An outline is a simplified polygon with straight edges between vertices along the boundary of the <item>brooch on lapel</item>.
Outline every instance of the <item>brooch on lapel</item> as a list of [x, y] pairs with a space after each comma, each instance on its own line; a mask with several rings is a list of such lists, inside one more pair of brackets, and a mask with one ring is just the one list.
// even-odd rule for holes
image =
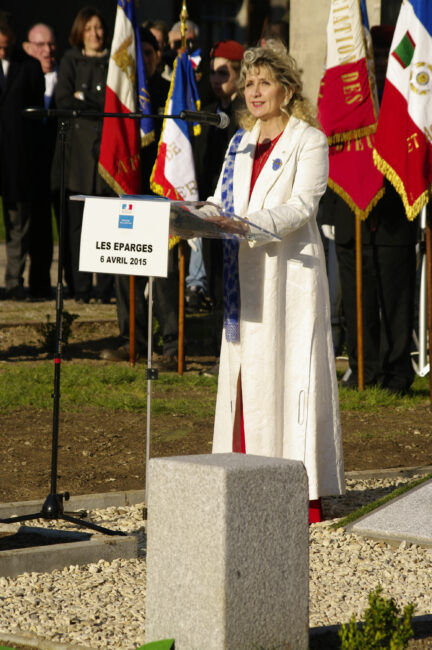
[[282, 163], [282, 162], [280, 158], [277, 158], [273, 160], [272, 165], [272, 169], [275, 171], [279, 169], [281, 167]]

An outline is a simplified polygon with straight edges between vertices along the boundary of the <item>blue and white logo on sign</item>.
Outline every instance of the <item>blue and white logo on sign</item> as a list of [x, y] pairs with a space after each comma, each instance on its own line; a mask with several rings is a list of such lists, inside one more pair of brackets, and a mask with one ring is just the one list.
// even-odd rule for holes
[[133, 229], [133, 224], [134, 218], [132, 212], [133, 208], [133, 204], [129, 203], [122, 203], [121, 208], [122, 214], [119, 215], [119, 223], [117, 227], [127, 229]]
[[128, 215], [126, 214], [123, 214], [119, 215], [119, 221], [118, 226], [119, 228], [128, 229], [133, 229], [133, 224], [134, 218], [132, 214]]

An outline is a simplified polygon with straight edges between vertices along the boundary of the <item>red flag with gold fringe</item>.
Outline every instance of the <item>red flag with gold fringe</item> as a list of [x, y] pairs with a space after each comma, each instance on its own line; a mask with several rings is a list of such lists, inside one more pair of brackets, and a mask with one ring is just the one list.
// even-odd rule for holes
[[376, 129], [377, 117], [375, 83], [373, 71], [371, 42], [365, 4], [364, 0], [332, 0], [327, 31], [328, 36], [326, 70], [321, 85], [318, 103], [318, 117], [328, 138], [329, 146], [329, 185], [350, 207], [361, 219], [365, 219], [384, 193], [383, 176], [376, 168], [373, 161], [374, 133]]

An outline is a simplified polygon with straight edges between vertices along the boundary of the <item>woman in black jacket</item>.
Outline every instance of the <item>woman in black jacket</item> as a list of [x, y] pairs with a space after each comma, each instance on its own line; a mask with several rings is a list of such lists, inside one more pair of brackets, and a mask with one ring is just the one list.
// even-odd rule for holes
[[[78, 12], [73, 24], [69, 38], [72, 48], [66, 52], [60, 63], [55, 97], [58, 109], [74, 109], [82, 111], [104, 111], [105, 93], [109, 56], [106, 25], [102, 16], [98, 10], [92, 7], [85, 7]], [[88, 119], [81, 117], [72, 120], [66, 138], [65, 167], [65, 188], [67, 197], [72, 194], [112, 195], [111, 191], [99, 175], [97, 169], [102, 127], [102, 120]], [[65, 278], [71, 294], [79, 302], [89, 302], [92, 286], [92, 273], [79, 272], [78, 267], [83, 208], [83, 203], [66, 200], [65, 247], [64, 253], [65, 265]], [[112, 286], [112, 276], [100, 275], [97, 281], [97, 290], [99, 298], [103, 301], [109, 302]], [[54, 168], [54, 174], [59, 167], [58, 163]]]

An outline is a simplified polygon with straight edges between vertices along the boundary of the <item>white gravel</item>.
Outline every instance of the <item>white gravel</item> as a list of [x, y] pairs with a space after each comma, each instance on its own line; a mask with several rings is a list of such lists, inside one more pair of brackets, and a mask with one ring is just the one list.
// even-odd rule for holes
[[[110, 563], [104, 561], [84, 566], [72, 566], [49, 573], [29, 573], [13, 578], [0, 578], [0, 633], [33, 636], [61, 643], [98, 648], [134, 649], [144, 643], [146, 570], [144, 549], [145, 539], [141, 505], [124, 508], [111, 508], [91, 512], [92, 520], [111, 528], [116, 528], [138, 535], [140, 557], [135, 560], [118, 559]], [[413, 545], [393, 548], [386, 543], [370, 540], [330, 528], [332, 522], [365, 503], [375, 499], [409, 479], [386, 479], [347, 480], [347, 495], [339, 498], [326, 498], [324, 502], [325, 513], [334, 519], [310, 526], [310, 627], [346, 623], [352, 614], [359, 618], [367, 605], [367, 594], [379, 584], [383, 585], [384, 595], [393, 596], [400, 607], [412, 601], [416, 606], [415, 615], [432, 614], [432, 550]], [[37, 521], [35, 525], [49, 525], [59, 528], [61, 523]]]

